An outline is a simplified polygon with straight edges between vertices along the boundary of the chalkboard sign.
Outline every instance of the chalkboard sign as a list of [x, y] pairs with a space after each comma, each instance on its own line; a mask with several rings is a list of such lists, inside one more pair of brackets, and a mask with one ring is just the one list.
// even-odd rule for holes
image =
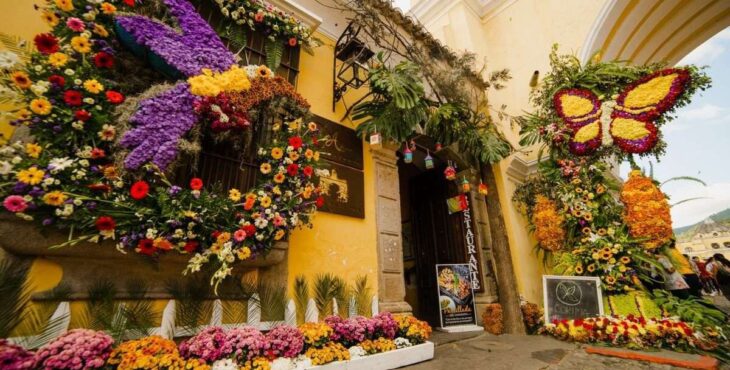
[[555, 320], [572, 319], [576, 319], [600, 316], [604, 314], [600, 279], [596, 277], [572, 276], [563, 276], [543, 275], [543, 287], [545, 314], [545, 322], [550, 323]]

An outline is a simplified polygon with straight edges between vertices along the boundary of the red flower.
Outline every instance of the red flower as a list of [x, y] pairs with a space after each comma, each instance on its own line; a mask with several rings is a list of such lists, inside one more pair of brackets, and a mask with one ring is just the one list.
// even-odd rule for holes
[[79, 91], [73, 90], [67, 90], [64, 94], [64, 100], [67, 105], [72, 106], [80, 106], [82, 103], [82, 95]]
[[310, 166], [306, 166], [303, 170], [304, 175], [308, 177], [311, 177], [313, 173], [313, 168]]
[[43, 33], [35, 36], [34, 41], [36, 47], [38, 51], [44, 54], [51, 54], [59, 51], [60, 47], [57, 38], [53, 35], [49, 33]]
[[138, 200], [144, 199], [148, 194], [149, 190], [149, 186], [147, 182], [141, 180], [136, 182], [131, 186], [130, 191], [130, 195], [133, 199]]
[[65, 78], [59, 75], [53, 74], [55, 75], [51, 75], [48, 80], [52, 85], [59, 87], [63, 87], [65, 84]]
[[105, 52], [100, 52], [94, 55], [93, 61], [97, 68], [112, 68], [114, 65], [114, 60], [112, 55]]
[[90, 119], [91, 118], [91, 114], [87, 111], [82, 109], [81, 110], [77, 110], [74, 114], [75, 119], [82, 121], [86, 121]]
[[287, 174], [288, 172], [289, 176], [293, 176], [297, 175], [299, 167], [297, 164], [293, 163], [287, 166]]
[[190, 188], [193, 190], [199, 190], [203, 187], [203, 183], [202, 179], [196, 177], [190, 180]]
[[324, 204], [324, 198], [321, 196], [320, 196], [316, 199], [315, 204], [318, 207], [316, 208], [321, 208]]
[[294, 149], [298, 149], [301, 148], [302, 144], [302, 140], [301, 137], [297, 136], [295, 136], [290, 138], [289, 139], [289, 145], [293, 147]]
[[150, 256], [154, 255], [155, 252], [154, 243], [152, 239], [143, 239], [141, 240], [140, 240], [135, 251], [138, 253]]
[[119, 104], [123, 102], [124, 102], [125, 98], [122, 94], [116, 91], [112, 90], [108, 90], [105, 94], [107, 99], [109, 103], [114, 104]]
[[91, 151], [91, 158], [94, 159], [98, 159], [106, 157], [104, 156], [106, 155], [104, 150], [100, 148], [93, 148]]
[[107, 216], [101, 216], [100, 218], [99, 216], [95, 222], [96, 229], [100, 231], [105, 231], [114, 230], [116, 226], [115, 220], [111, 217]]
[[291, 38], [290, 38], [288, 42], [289, 46], [293, 47], [297, 45], [297, 39], [293, 37]]
[[251, 198], [249, 200], [248, 198], [244, 204], [244, 209], [246, 210], [250, 210], [254, 207], [255, 203], [255, 199]]
[[186, 242], [183, 248], [187, 253], [191, 253], [195, 252], [198, 248], [199, 246], [199, 242], [194, 240], [191, 240]]
[[135, 0], [123, 0], [123, 2], [127, 5], [131, 7], [134, 7], [135, 5]]
[[253, 225], [249, 224], [241, 227], [245, 232], [247, 236], [253, 236], [256, 232], [256, 227]]

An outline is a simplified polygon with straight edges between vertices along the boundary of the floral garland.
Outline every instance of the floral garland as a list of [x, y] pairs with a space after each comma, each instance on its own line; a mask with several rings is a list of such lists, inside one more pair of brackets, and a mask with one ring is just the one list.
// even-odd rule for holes
[[[57, 0], [41, 8], [44, 19], [53, 29], [34, 38], [36, 50], [25, 67], [13, 62], [2, 81], [5, 89], [15, 92], [20, 106], [14, 124], [28, 126], [34, 138], [33, 142], [8, 144], [0, 148], [0, 198], [6, 210], [24, 219], [41, 221], [43, 226], [72, 229], [74, 237], [61, 246], [87, 241], [115, 240], [120, 251], [132, 251], [153, 257], [172, 251], [192, 255], [186, 272], [199, 271], [205, 263], [218, 265], [211, 281], [217, 284], [231, 273], [234, 261], [252, 259], [267, 252], [275, 242], [282, 240], [295, 228], [310, 225], [311, 217], [324, 201], [314, 183], [319, 169], [318, 126], [305, 121], [309, 106], [292, 86], [263, 66], [238, 67], [217, 36], [186, 0], [164, 0], [183, 30], [182, 34], [152, 19], [127, 13], [134, 10], [135, 1], [84, 2], [84, 6], [70, 1]], [[268, 101], [286, 101], [283, 122], [273, 126], [273, 139], [258, 151], [259, 181], [253, 189], [227, 189], [227, 195], [207, 191], [199, 178], [192, 178], [187, 186], [172, 184], [163, 170], [176, 159], [184, 138], [196, 140], [189, 130], [200, 123], [212, 132], [233, 135], [253, 127], [249, 122], [264, 111]], [[189, 77], [168, 89], [165, 85], [153, 87], [139, 99], [129, 99], [116, 83], [117, 58], [123, 58], [121, 43], [131, 50], [156, 59], [151, 65], [165, 65]]]
[[563, 217], [560, 215], [554, 202], [543, 196], [538, 196], [535, 207], [533, 211], [532, 222], [535, 229], [534, 234], [541, 248], [548, 251], [555, 252], [563, 248], [565, 240], [565, 232], [563, 228]]
[[239, 25], [246, 25], [252, 30], [263, 30], [268, 36], [270, 40], [274, 41], [279, 40], [291, 47], [299, 45], [312, 46], [316, 44], [315, 40], [312, 36], [312, 31], [290, 14], [263, 0], [215, 0], [220, 9], [221, 13], [224, 17], [229, 18]]
[[640, 170], [632, 170], [621, 191], [621, 200], [624, 205], [624, 222], [628, 225], [631, 236], [642, 241], [642, 245], [647, 249], [653, 250], [668, 244], [674, 236], [672, 226], [670, 207], [666, 195], [660, 190], [652, 179], [643, 175]]

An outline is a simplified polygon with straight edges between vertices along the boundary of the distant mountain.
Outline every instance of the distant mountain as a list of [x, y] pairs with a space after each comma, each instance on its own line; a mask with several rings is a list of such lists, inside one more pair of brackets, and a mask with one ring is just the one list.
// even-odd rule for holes
[[[721, 223], [730, 223], [730, 208], [729, 208], [722, 211], [712, 215], [709, 217], [716, 222]], [[689, 233], [704, 221], [700, 221], [700, 222], [690, 225], [679, 227], [673, 229], [675, 235], [679, 236], [686, 233]]]

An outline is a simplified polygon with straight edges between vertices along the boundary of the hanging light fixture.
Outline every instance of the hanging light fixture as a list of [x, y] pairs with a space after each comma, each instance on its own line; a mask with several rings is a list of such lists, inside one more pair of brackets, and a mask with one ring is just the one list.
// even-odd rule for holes
[[471, 190], [471, 186], [469, 182], [466, 178], [467, 177], [463, 177], [463, 179], [461, 183], [461, 188], [463, 193], [467, 193]]
[[424, 160], [425, 168], [430, 170], [434, 168], [434, 160], [433, 158], [427, 150], [427, 154]]
[[488, 193], [488, 188], [486, 184], [484, 184], [480, 179], [480, 185], [479, 183], [478, 190], [479, 194], [486, 196]]
[[369, 141], [371, 148], [378, 149], [382, 148], [382, 138], [381, 134], [377, 131], [377, 126], [375, 126], [375, 132], [374, 132], [370, 135], [370, 139]]
[[407, 163], [412, 163], [413, 159], [413, 153], [410, 148], [408, 144], [406, 143], [404, 146], [403, 154], [404, 162]]
[[335, 54], [333, 70], [334, 83], [333, 92], [333, 109], [334, 111], [336, 102], [340, 100], [348, 88], [352, 88], [357, 89], [366, 83], [369, 78], [369, 69], [367, 62], [373, 57], [374, 52], [368, 48], [362, 40], [358, 39], [361, 27], [353, 22], [351, 22], [339, 38], [335, 46]]
[[442, 148], [442, 144], [438, 142], [435, 145], [435, 151], [437, 152], [441, 150]]
[[454, 166], [453, 167], [450, 160], [449, 163], [449, 164], [444, 171], [444, 174], [446, 179], [451, 181], [456, 179], [456, 170]]

